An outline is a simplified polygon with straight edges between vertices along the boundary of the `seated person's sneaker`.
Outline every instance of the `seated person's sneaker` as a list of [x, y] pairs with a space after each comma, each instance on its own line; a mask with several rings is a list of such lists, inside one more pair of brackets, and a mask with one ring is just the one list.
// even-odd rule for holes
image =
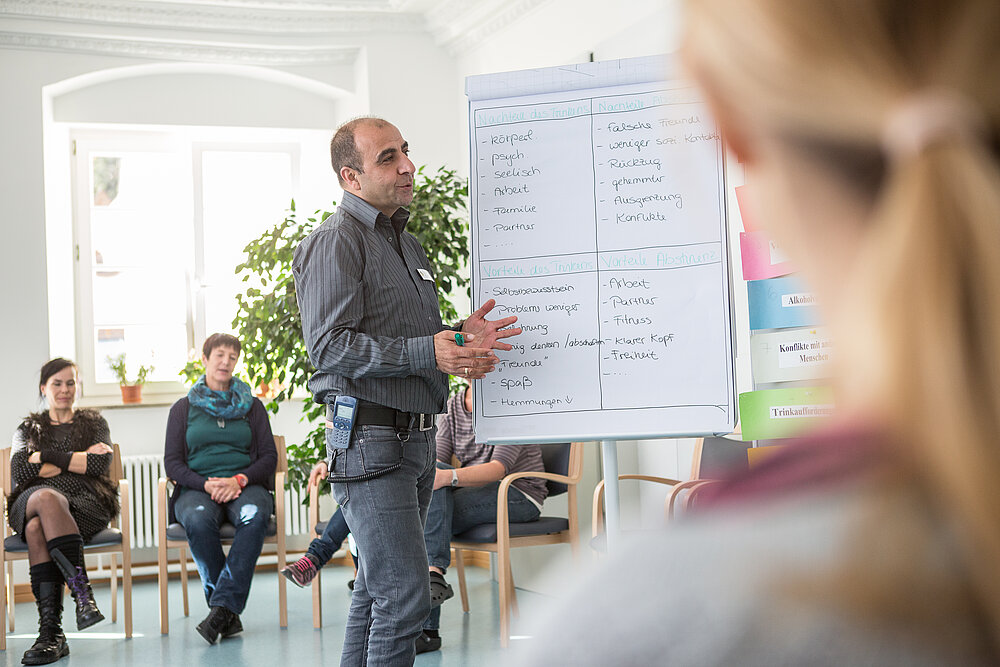
[[431, 636], [427, 634], [427, 631], [422, 631], [416, 640], [416, 654], [420, 654], [440, 650], [442, 643], [440, 636]]
[[320, 568], [311, 555], [307, 553], [295, 562], [285, 567], [281, 572], [284, 576], [298, 586], [303, 587], [307, 586], [315, 578]]

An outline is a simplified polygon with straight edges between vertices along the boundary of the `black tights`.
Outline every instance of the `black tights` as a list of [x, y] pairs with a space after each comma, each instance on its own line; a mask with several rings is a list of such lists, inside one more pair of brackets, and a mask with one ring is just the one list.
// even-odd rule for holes
[[26, 505], [24, 538], [28, 546], [29, 558], [29, 565], [35, 565], [51, 561], [47, 542], [59, 537], [79, 533], [78, 527], [70, 512], [68, 501], [60, 492], [50, 488], [40, 488], [32, 493]]

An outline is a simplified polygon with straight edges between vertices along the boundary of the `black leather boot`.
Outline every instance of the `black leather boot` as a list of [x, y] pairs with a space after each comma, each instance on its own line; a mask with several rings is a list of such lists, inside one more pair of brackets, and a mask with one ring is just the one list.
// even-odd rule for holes
[[63, 608], [62, 597], [62, 582], [40, 582], [38, 586], [38, 596], [36, 601], [39, 618], [39, 635], [35, 642], [23, 655], [22, 664], [29, 665], [39, 665], [52, 663], [69, 654], [69, 648], [64, 634], [61, 627], [61, 620]]
[[58, 549], [50, 549], [50, 554], [63, 576], [76, 604], [76, 615], [77, 629], [82, 630], [92, 626], [101, 621], [105, 618], [98, 608], [94, 599], [88, 576], [83, 568], [74, 564]]

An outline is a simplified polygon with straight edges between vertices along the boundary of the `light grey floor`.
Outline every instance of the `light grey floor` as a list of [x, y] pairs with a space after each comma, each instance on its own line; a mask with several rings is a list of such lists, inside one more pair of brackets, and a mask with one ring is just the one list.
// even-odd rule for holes
[[[191, 616], [183, 617], [179, 579], [170, 579], [170, 635], [159, 634], [157, 585], [154, 579], [133, 585], [134, 637], [125, 641], [122, 616], [114, 624], [108, 620], [81, 633], [68, 632], [71, 655], [56, 664], [61, 667], [71, 665], [201, 665], [212, 667], [235, 665], [276, 667], [286, 665], [338, 665], [350, 592], [346, 585], [353, 572], [347, 567], [326, 567], [323, 572], [323, 596], [324, 628], [315, 631], [312, 626], [310, 590], [288, 585], [289, 628], [278, 628], [277, 572], [260, 572], [255, 576], [248, 605], [242, 619], [246, 633], [210, 647], [194, 630], [207, 611], [196, 573], [190, 580]], [[457, 578], [452, 571], [448, 577], [456, 596], [443, 605], [441, 623], [443, 650], [417, 656], [416, 665], [449, 667], [492, 664], [501, 658], [497, 585], [483, 568], [467, 568], [471, 613], [463, 614], [459, 598]], [[21, 655], [34, 641], [37, 619], [34, 603], [16, 605], [16, 631], [7, 635], [7, 651], [0, 653], [0, 665], [20, 665]], [[543, 601], [543, 596], [519, 590], [518, 597], [522, 612]], [[96, 589], [97, 603], [110, 620], [109, 587]], [[74, 628], [72, 601], [67, 597], [67, 628]], [[119, 615], [123, 604], [119, 585]], [[515, 635], [519, 624], [514, 622]]]

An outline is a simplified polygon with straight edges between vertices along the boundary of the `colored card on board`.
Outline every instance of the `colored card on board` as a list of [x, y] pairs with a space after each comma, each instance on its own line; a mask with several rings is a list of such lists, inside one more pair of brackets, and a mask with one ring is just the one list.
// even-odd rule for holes
[[738, 206], [744, 230], [748, 232], [760, 231], [761, 228], [756, 219], [752, 210], [753, 206], [751, 202], [751, 198], [748, 193], [748, 188], [745, 184], [734, 188]]
[[776, 242], [765, 232], [740, 232], [740, 239], [742, 266], [744, 280], [761, 280], [786, 275], [793, 272], [791, 264]]
[[770, 279], [747, 282], [750, 330], [802, 327], [814, 327], [820, 325], [819, 316], [815, 303], [815, 295], [809, 291], [795, 275]]
[[756, 383], [768, 383], [798, 381], [827, 377], [830, 356], [832, 349], [832, 342], [824, 329], [793, 329], [751, 334], [750, 344], [753, 378]]
[[754, 391], [740, 394], [739, 398], [740, 420], [743, 440], [772, 439], [794, 437], [807, 431], [832, 414], [833, 410], [832, 390], [828, 387], [794, 387]]

